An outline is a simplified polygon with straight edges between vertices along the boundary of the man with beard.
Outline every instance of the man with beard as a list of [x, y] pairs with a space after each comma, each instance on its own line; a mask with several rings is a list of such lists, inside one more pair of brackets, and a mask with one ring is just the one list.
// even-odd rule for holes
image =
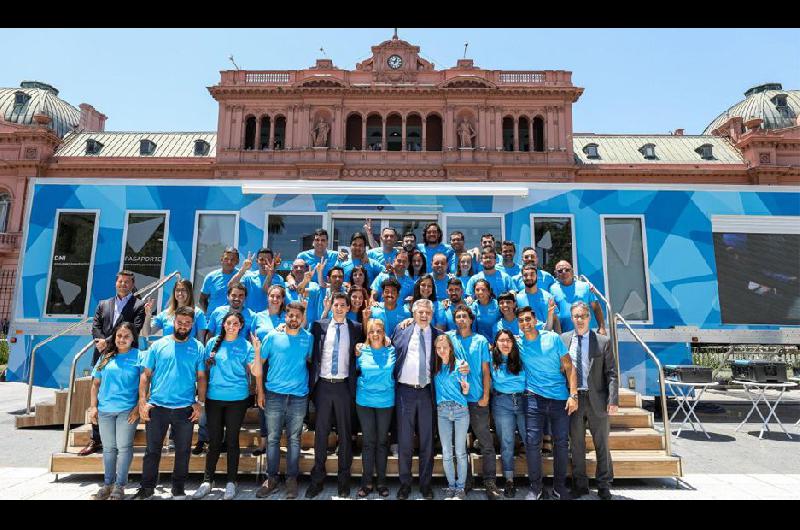
[[174, 330], [173, 335], [165, 337], [153, 343], [147, 351], [139, 384], [139, 411], [141, 419], [146, 423], [147, 448], [143, 459], [141, 485], [134, 498], [138, 500], [148, 499], [153, 495], [156, 484], [164, 439], [169, 427], [174, 433], [175, 454], [171, 493], [173, 499], [181, 500], [186, 498], [184, 486], [188, 473], [193, 426], [200, 418], [205, 402], [207, 383], [204, 359], [204, 347], [197, 339], [189, 337], [194, 321], [194, 308], [184, 306], [175, 310]]
[[251, 325], [255, 322], [256, 314], [245, 306], [245, 301], [247, 297], [247, 290], [241, 283], [231, 284], [228, 288], [228, 305], [219, 306], [208, 316], [208, 335], [209, 339], [214, 336], [219, 335], [222, 329], [222, 321], [225, 315], [229, 312], [237, 312], [242, 314], [245, 324], [240, 332], [242, 336], [249, 337], [251, 330]]
[[279, 488], [280, 440], [285, 425], [288, 445], [287, 464], [286, 499], [295, 499], [298, 493], [297, 478], [299, 474], [300, 440], [304, 416], [306, 412], [309, 389], [309, 373], [308, 368], [311, 358], [313, 342], [311, 334], [301, 327], [305, 309], [301, 303], [293, 302], [287, 305], [285, 327], [283, 331], [273, 330], [266, 336], [262, 348], [264, 359], [268, 364], [265, 387], [267, 396], [259, 395], [259, 405], [263, 405], [266, 414], [268, 438], [267, 479], [255, 493], [258, 498], [268, 497]]
[[280, 264], [280, 254], [274, 256], [272, 250], [268, 248], [260, 248], [255, 256], [258, 270], [254, 271], [250, 270], [252, 264], [253, 256], [249, 253], [236, 275], [229, 281], [228, 286], [239, 282], [247, 289], [248, 295], [244, 306], [256, 313], [267, 310], [267, 291], [270, 285], [285, 285], [283, 278], [277, 273], [277, 269]]
[[343, 269], [345, 281], [349, 281], [351, 273], [354, 267], [360, 265], [364, 267], [368, 274], [368, 278], [373, 279], [379, 275], [384, 269], [384, 265], [375, 260], [369, 258], [367, 251], [367, 240], [365, 235], [360, 232], [354, 232], [351, 237], [350, 248], [351, 256], [348, 260], [345, 252], [339, 253], [339, 266]]
[[560, 322], [557, 315], [557, 305], [553, 295], [538, 286], [537, 267], [529, 262], [528, 264], [524, 265], [521, 273], [524, 283], [524, 290], [516, 294], [517, 307], [523, 307], [527, 306], [533, 309], [539, 323], [543, 325], [543, 328], [557, 333], [561, 333], [561, 329]]
[[487, 247], [483, 249], [481, 259], [483, 266], [483, 270], [472, 276], [467, 284], [466, 295], [475, 298], [474, 285], [478, 280], [483, 279], [489, 282], [495, 295], [499, 295], [513, 289], [512, 285], [511, 278], [503, 272], [495, 269], [497, 256], [494, 248]]
[[383, 269], [387, 263], [392, 263], [396, 257], [397, 251], [396, 247], [398, 238], [397, 230], [392, 227], [385, 227], [381, 232], [381, 247], [372, 248], [367, 253], [368, 257], [379, 263]]
[[592, 309], [590, 327], [597, 327], [597, 334], [606, 335], [604, 316], [602, 309], [591, 289], [590, 284], [576, 279], [571, 264], [565, 260], [557, 262], [555, 270], [558, 281], [551, 287], [550, 291], [559, 307], [558, 312], [562, 332], [570, 331], [575, 328], [571, 318], [571, 305], [579, 301], [583, 302]]
[[428, 273], [432, 272], [432, 265], [435, 254], [442, 253], [446, 256], [445, 266], [453, 253], [453, 249], [447, 245], [442, 243], [443, 233], [438, 223], [432, 222], [426, 225], [423, 234], [424, 243], [417, 245], [418, 249], [425, 254]]
[[462, 231], [452, 231], [449, 237], [450, 241], [450, 246], [452, 249], [453, 253], [449, 256], [448, 265], [449, 272], [453, 274], [458, 274], [458, 260], [460, 255], [466, 251], [465, 246], [465, 237]]
[[[549, 272], [539, 269], [538, 264], [538, 257], [536, 251], [531, 247], [524, 247], [522, 254], [522, 267], [531, 263], [537, 270], [537, 282], [538, 288], [549, 292], [551, 286], [555, 283], [555, 279]], [[512, 281], [515, 287], [515, 290], [519, 292], [525, 289], [524, 280], [521, 272], [512, 278]]]
[[204, 310], [206, 315], [209, 315], [218, 307], [225, 304], [226, 300], [225, 295], [230, 281], [239, 271], [236, 267], [239, 262], [239, 251], [234, 247], [226, 247], [224, 250], [220, 259], [221, 268], [210, 272], [204, 279], [198, 304], [200, 308]]
[[[373, 294], [373, 298], [378, 302], [382, 301], [383, 291], [382, 285], [385, 280], [392, 278], [400, 284], [398, 304], [402, 305], [406, 298], [413, 295], [414, 281], [408, 274], [408, 264], [409, 254], [403, 250], [398, 252], [396, 257], [389, 270], [383, 272], [374, 279], [371, 288]], [[389, 333], [387, 328], [387, 335]]]
[[496, 265], [497, 269], [506, 273], [510, 277], [512, 278], [520, 273], [520, 266], [514, 261], [516, 250], [515, 242], [508, 240], [504, 240], [501, 244], [501, 250], [502, 262]]
[[452, 278], [448, 281], [447, 290], [447, 298], [436, 302], [436, 316], [435, 321], [439, 323], [438, 328], [444, 331], [451, 331], [457, 329], [455, 321], [454, 313], [457, 307], [463, 303], [463, 290], [461, 282], [458, 278]]

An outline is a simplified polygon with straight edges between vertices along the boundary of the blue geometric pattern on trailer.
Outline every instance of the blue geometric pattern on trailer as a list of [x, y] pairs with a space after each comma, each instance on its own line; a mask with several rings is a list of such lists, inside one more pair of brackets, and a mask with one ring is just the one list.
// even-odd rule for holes
[[[505, 218], [505, 238], [515, 240], [520, 248], [531, 244], [530, 214], [573, 214], [579, 271], [604, 291], [600, 214], [644, 216], [653, 318], [653, 324], [641, 327], [664, 328], [689, 325], [704, 328], [770, 329], [777, 326], [721, 325], [711, 224], [712, 215], [800, 215], [800, 193], [753, 191], [626, 189], [581, 189], [576, 185], [538, 187], [531, 183], [528, 197], [493, 197], [488, 183], [486, 196], [284, 195], [245, 195], [240, 185], [166, 185], [134, 183], [111, 185], [97, 179], [97, 184], [56, 184], [41, 182], [35, 184], [15, 319], [57, 320], [42, 317], [57, 209], [99, 209], [99, 227], [89, 304], [90, 315], [99, 301], [112, 295], [115, 274], [119, 269], [127, 210], [169, 210], [165, 271], [179, 270], [184, 277], [190, 276], [196, 211], [240, 211], [238, 248], [243, 252], [259, 249], [264, 239], [265, 213], [327, 212], [330, 205], [383, 205], [385, 213], [415, 205], [422, 211], [426, 205], [440, 204], [442, 214], [503, 213]], [[85, 341], [73, 347], [59, 340], [39, 350], [36, 361], [46, 375], [37, 368], [36, 383], [48, 386], [65, 386], [71, 356]], [[9, 379], [20, 380], [26, 378], [28, 350], [21, 341], [12, 346]], [[648, 393], [652, 393], [652, 376], [646, 375]], [[669, 348], [674, 354], [676, 345], [669, 342]], [[684, 346], [681, 355], [685, 356], [689, 346]]]

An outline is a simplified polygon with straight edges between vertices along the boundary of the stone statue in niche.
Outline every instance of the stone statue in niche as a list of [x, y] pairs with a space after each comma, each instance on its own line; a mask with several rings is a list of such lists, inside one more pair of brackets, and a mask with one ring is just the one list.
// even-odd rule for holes
[[328, 140], [328, 135], [330, 131], [330, 125], [324, 120], [319, 120], [314, 127], [311, 132], [312, 139], [312, 143], [314, 147], [326, 147]]
[[474, 148], [473, 139], [476, 135], [476, 132], [471, 123], [466, 118], [462, 118], [462, 120], [457, 127], [457, 132], [460, 143], [460, 148]]

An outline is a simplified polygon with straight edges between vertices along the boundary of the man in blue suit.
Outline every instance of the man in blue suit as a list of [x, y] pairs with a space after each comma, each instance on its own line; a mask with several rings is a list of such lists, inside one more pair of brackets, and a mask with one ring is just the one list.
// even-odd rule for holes
[[432, 381], [435, 352], [433, 346], [437, 337], [443, 333], [431, 325], [433, 314], [432, 302], [421, 298], [413, 304], [412, 310], [414, 323], [403, 329], [397, 328], [392, 336], [392, 343], [395, 349], [396, 359], [394, 375], [396, 383], [396, 408], [398, 433], [399, 473], [401, 484], [397, 494], [397, 499], [404, 500], [408, 498], [410, 491], [414, 432], [419, 431], [419, 472], [420, 492], [425, 499], [434, 499], [431, 485], [433, 462], [433, 439], [435, 400]]

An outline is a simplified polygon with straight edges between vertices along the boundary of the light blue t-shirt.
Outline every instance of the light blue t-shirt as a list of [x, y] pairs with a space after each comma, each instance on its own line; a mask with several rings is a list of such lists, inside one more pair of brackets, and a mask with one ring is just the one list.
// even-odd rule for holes
[[371, 346], [365, 344], [356, 360], [359, 373], [356, 386], [356, 404], [364, 407], [381, 408], [389, 408], [394, 406], [395, 400], [395, 381], [393, 375], [393, 370], [396, 362], [395, 349], [391, 346], [378, 348], [373, 350]]
[[561, 370], [561, 358], [569, 352], [558, 334], [544, 330], [538, 332], [537, 338], [532, 341], [527, 340], [524, 336], [520, 337], [518, 344], [520, 348], [520, 354], [526, 377], [526, 389], [546, 398], [556, 400], [566, 400], [569, 396], [569, 390], [566, 376]]
[[449, 366], [443, 365], [440, 371], [434, 375], [434, 381], [436, 393], [436, 401], [437, 405], [447, 401], [453, 401], [465, 407], [468, 407], [467, 395], [463, 394], [460, 383], [461, 375], [458, 370], [459, 364], [457, 359], [455, 370], [450, 370]]
[[372, 307], [372, 318], [383, 320], [386, 335], [390, 336], [394, 333], [395, 329], [399, 322], [411, 317], [411, 314], [405, 304], [399, 304], [392, 310], [386, 309], [385, 304], [382, 302], [375, 306]]
[[173, 336], [166, 336], [152, 343], [147, 351], [143, 366], [152, 371], [149, 403], [154, 405], [173, 409], [191, 406], [195, 402], [197, 373], [205, 372], [204, 357], [204, 346], [197, 339], [189, 338], [183, 342], [176, 342]]
[[286, 311], [274, 315], [270, 315], [267, 311], [257, 313], [251, 327], [253, 331], [262, 343], [268, 333], [279, 326], [281, 324], [285, 322]]
[[467, 291], [467, 286], [471, 277], [472, 276], [455, 276], [461, 281], [462, 285], [462, 292], [465, 296]]
[[[245, 399], [249, 396], [249, 371], [247, 365], [253, 362], [255, 355], [255, 351], [252, 345], [242, 337], [241, 332], [238, 338], [232, 341], [223, 341], [219, 349], [214, 355], [214, 364], [210, 367], [208, 384], [207, 397], [212, 400], [229, 401], [237, 401]], [[204, 359], [209, 359], [218, 337], [213, 337], [208, 342], [205, 349]]]
[[426, 272], [432, 272], [432, 261], [435, 254], [440, 253], [444, 254], [446, 256], [449, 264], [454, 252], [450, 245], [441, 243], [432, 247], [422, 243], [417, 244], [417, 249], [425, 255], [426, 259]]
[[464, 339], [457, 331], [446, 332], [453, 342], [456, 358], [464, 360], [468, 363], [470, 370], [466, 377], [470, 387], [467, 397], [467, 401], [471, 403], [476, 402], [482, 399], [484, 390], [483, 385], [483, 362], [491, 363], [491, 356], [489, 350], [489, 342], [482, 336], [474, 333]]
[[454, 311], [458, 304], [454, 304], [450, 303], [446, 309], [444, 305], [444, 300], [440, 301], [437, 301], [435, 305], [434, 318], [435, 326], [446, 331], [456, 330], [457, 328], [454, 318]]
[[217, 307], [228, 304], [227, 295], [228, 283], [234, 275], [236, 275], [239, 269], [234, 268], [229, 274], [223, 274], [221, 267], [209, 273], [205, 278], [202, 286], [201, 293], [209, 296], [208, 305], [205, 312], [210, 315]]
[[397, 276], [384, 272], [383, 272], [375, 278], [372, 283], [371, 288], [372, 291], [377, 294], [377, 300], [382, 303], [383, 299], [383, 294], [381, 285], [387, 278], [396, 278], [401, 285], [399, 296], [399, 302], [402, 303], [406, 297], [413, 295], [414, 281], [407, 273], [402, 276]]
[[526, 377], [525, 370], [521, 369], [516, 375], [509, 372], [506, 360], [504, 360], [499, 367], [495, 368], [493, 362], [491, 367], [492, 383], [494, 390], [501, 393], [508, 394], [522, 393], [525, 391]]
[[[305, 295], [307, 299], [306, 316], [306, 329], [310, 329], [311, 323], [317, 319], [317, 315], [322, 309], [320, 296], [321, 290], [318, 284], [312, 281], [307, 284], [305, 288]], [[290, 302], [300, 301], [300, 293], [295, 290], [286, 289], [287, 297]]]
[[390, 253], [384, 253], [382, 247], [377, 247], [367, 251], [367, 257], [375, 261], [384, 269], [387, 262], [393, 263], [397, 255], [398, 250], [393, 248]]
[[280, 394], [287, 394], [302, 397], [307, 395], [309, 390], [307, 362], [311, 359], [313, 341], [311, 333], [301, 328], [296, 336], [274, 330], [267, 334], [262, 346], [262, 356], [268, 364], [265, 385], [266, 390], [272, 392]]
[[[548, 272], [541, 269], [537, 269], [537, 287], [549, 292], [551, 287], [555, 282], [555, 278]], [[512, 278], [515, 289], [519, 292], [525, 289], [524, 281], [522, 271]]]
[[118, 353], [112, 357], [102, 370], [97, 369], [103, 357], [99, 359], [91, 374], [95, 378], [101, 381], [98, 394], [98, 410], [102, 412], [117, 413], [131, 410], [138, 402], [138, 389], [142, 363], [146, 354], [134, 348], [125, 353]]
[[[326, 250], [325, 253], [326, 264], [322, 272], [323, 278], [327, 278], [327, 275], [331, 268], [332, 268], [338, 264], [338, 252], [331, 250]], [[316, 265], [320, 262], [320, 258], [316, 256], [313, 249], [301, 252], [297, 255], [296, 259], [303, 259], [308, 265], [309, 270], [313, 270]]]
[[493, 332], [492, 339], [492, 344], [494, 341], [494, 337], [496, 337], [497, 333], [502, 330], [508, 330], [514, 335], [520, 335], [519, 327], [519, 323], [517, 317], [510, 321], [507, 320], [501, 316], [501, 317], [495, 325]]
[[340, 264], [344, 271], [344, 282], [350, 282], [350, 275], [354, 267], [357, 266], [362, 265], [367, 271], [368, 278], [370, 282], [384, 271], [384, 266], [375, 260], [373, 259], [369, 259], [365, 262], [359, 258], [351, 258], [345, 262]]
[[[212, 337], [219, 334], [222, 330], [222, 321], [225, 315], [231, 310], [229, 305], [223, 305], [214, 310], [214, 312], [209, 315], [207, 326], [208, 325], [209, 336]], [[252, 326], [255, 320], [256, 314], [245, 306], [240, 312], [244, 319], [245, 324], [240, 333], [240, 335], [249, 338], [250, 332], [255, 329]]]
[[[264, 290], [264, 283], [267, 277], [265, 275], [261, 275], [260, 271], [249, 271], [244, 276], [240, 282], [247, 288], [247, 296], [245, 300], [245, 307], [256, 313], [263, 311], [267, 308], [268, 304], [267, 294]], [[276, 285], [285, 286], [285, 282], [279, 274], [274, 273], [269, 285]]]
[[[524, 290], [516, 294], [517, 307], [532, 307], [538, 322], [546, 323], [548, 314], [548, 310], [549, 300], [553, 298], [553, 295], [541, 288], [537, 288], [537, 292], [532, 294], [526, 293]], [[556, 318], [558, 315], [558, 305], [556, 308]]]
[[558, 305], [558, 315], [561, 326], [562, 332], [570, 331], [574, 329], [574, 325], [571, 318], [571, 305], [578, 301], [582, 301], [590, 307], [589, 313], [591, 317], [590, 328], [595, 329], [598, 327], [594, 312], [591, 308], [592, 301], [596, 303], [597, 299], [591, 291], [588, 283], [578, 280], [574, 280], [570, 286], [565, 286], [557, 282], [553, 284], [550, 290]]
[[519, 264], [515, 263], [510, 267], [506, 267], [502, 262], [496, 263], [496, 269], [500, 271], [505, 272], [508, 276], [512, 278], [520, 273], [521, 268]]
[[477, 281], [481, 279], [484, 279], [488, 281], [492, 288], [494, 295], [497, 296], [513, 289], [513, 286], [510, 277], [503, 272], [496, 269], [494, 274], [488, 275], [483, 271], [480, 272], [472, 276], [467, 284], [466, 291], [466, 295], [474, 297], [474, 286]]
[[447, 287], [448, 287], [448, 283], [451, 277], [447, 273], [442, 278], [437, 280], [433, 274], [434, 285], [436, 296], [437, 301], [444, 300], [448, 298]]
[[484, 305], [477, 300], [472, 303], [470, 307], [475, 317], [473, 328], [476, 332], [484, 336], [489, 342], [493, 342], [495, 326], [502, 316], [496, 299], [491, 299], [488, 304]]
[[[156, 330], [161, 329], [164, 336], [172, 335], [174, 331], [174, 313], [170, 314], [165, 310], [157, 314], [153, 319], [151, 323], [151, 329]], [[207, 329], [207, 325], [206, 314], [198, 307], [194, 307], [194, 320], [192, 329], [190, 333], [190, 337], [197, 338], [197, 334], [201, 331]]]

